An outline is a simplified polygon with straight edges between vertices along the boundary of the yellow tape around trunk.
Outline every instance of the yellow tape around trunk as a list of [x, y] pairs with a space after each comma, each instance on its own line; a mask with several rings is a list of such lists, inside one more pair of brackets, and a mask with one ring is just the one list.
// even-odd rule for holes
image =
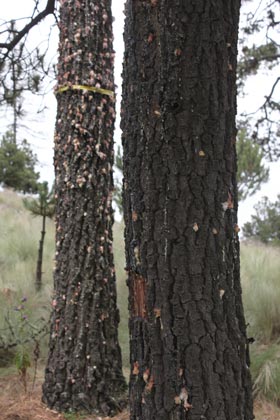
[[55, 94], [61, 93], [66, 91], [69, 90], [84, 90], [92, 92], [98, 93], [109, 96], [114, 96], [114, 92], [110, 90], [105, 89], [91, 86], [81, 85], [73, 85], [69, 86], [65, 86], [58, 88], [55, 92]]

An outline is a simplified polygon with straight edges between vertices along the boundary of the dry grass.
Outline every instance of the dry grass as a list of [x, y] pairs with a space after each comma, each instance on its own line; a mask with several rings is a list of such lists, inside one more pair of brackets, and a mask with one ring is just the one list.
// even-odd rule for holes
[[255, 420], [279, 420], [280, 418], [280, 410], [274, 405], [273, 404], [266, 401], [256, 401], [255, 406]]
[[279, 280], [280, 264], [280, 247], [274, 247], [251, 243], [243, 243], [241, 247], [241, 275], [243, 294], [243, 300], [245, 311], [246, 319], [249, 324], [249, 334], [256, 338], [260, 343], [271, 343], [279, 338], [280, 330], [280, 284]]
[[[66, 415], [66, 416], [55, 411], [48, 409], [41, 401], [41, 390], [42, 376], [37, 382], [33, 391], [28, 392], [25, 394], [22, 386], [17, 375], [11, 375], [8, 377], [0, 377], [0, 412], [1, 420], [82, 420], [129, 420], [129, 415], [127, 411], [123, 412], [112, 418], [108, 417], [102, 417], [93, 415], [87, 416], [72, 415], [71, 417]], [[32, 386], [32, 382], [30, 377], [29, 384], [29, 389], [31, 390]]]
[[22, 386], [17, 375], [13, 375], [13, 376], [1, 378], [0, 383], [0, 412], [3, 420], [48, 420], [63, 419], [63, 416], [59, 414], [46, 409], [40, 400], [40, 395], [41, 391], [39, 385], [36, 385], [34, 391], [26, 394], [23, 391]]

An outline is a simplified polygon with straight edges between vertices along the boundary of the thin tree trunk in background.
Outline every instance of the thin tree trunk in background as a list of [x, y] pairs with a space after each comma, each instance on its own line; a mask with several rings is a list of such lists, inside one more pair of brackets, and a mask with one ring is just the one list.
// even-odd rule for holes
[[140, 1], [128, 0], [126, 7], [124, 78], [122, 117], [124, 156], [124, 204], [126, 255], [129, 288], [131, 369], [130, 384], [131, 420], [253, 420], [252, 399], [245, 323], [241, 298], [238, 230], [237, 219], [236, 154], [235, 147], [236, 79], [237, 41], [240, 0], [156, 0]]
[[42, 270], [43, 258], [43, 254], [44, 240], [46, 232], [46, 216], [44, 213], [42, 216], [42, 225], [41, 238], [39, 242], [38, 257], [37, 261], [36, 276], [35, 287], [37, 292], [41, 290], [42, 286]]
[[[116, 306], [116, 284], [112, 245], [112, 226], [113, 222], [112, 199], [113, 132], [115, 116], [115, 97], [78, 89], [57, 93], [58, 105], [55, 140], [56, 212], [56, 264], [54, 274], [55, 285], [49, 355], [43, 389], [43, 400], [51, 407], [62, 411], [73, 410], [99, 411], [108, 414], [113, 414], [118, 406], [118, 398], [125, 386], [122, 370], [121, 355], [117, 331], [119, 320], [119, 313]], [[114, 90], [113, 70], [114, 54], [112, 43], [112, 26], [111, 1], [66, 0], [61, 2], [60, 36], [58, 74], [58, 86], [84, 85]]]
[[11, 62], [12, 69], [12, 73], [13, 93], [13, 97], [12, 101], [13, 111], [13, 119], [12, 130], [14, 139], [14, 143], [17, 144], [17, 130], [18, 126], [17, 109], [17, 104], [18, 100], [17, 95], [17, 81], [15, 65], [16, 66], [14, 59], [14, 54], [12, 54], [12, 64]]

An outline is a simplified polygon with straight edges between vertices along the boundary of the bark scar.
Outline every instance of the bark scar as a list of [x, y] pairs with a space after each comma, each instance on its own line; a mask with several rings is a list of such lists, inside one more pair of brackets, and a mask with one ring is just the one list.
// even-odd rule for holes
[[146, 304], [146, 280], [141, 276], [134, 272], [130, 275], [132, 275], [132, 280], [133, 310], [133, 314], [135, 317], [139, 317], [145, 319], [147, 315]]

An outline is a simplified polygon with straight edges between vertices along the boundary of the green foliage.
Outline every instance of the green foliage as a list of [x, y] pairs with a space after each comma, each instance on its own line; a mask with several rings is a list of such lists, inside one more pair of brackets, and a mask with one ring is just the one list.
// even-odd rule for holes
[[273, 345], [257, 347], [257, 349], [252, 351], [252, 355], [251, 372], [253, 380], [254, 386], [253, 388], [255, 396], [272, 401], [279, 406], [280, 398], [280, 346], [276, 344]]
[[279, 338], [280, 332], [280, 284], [279, 280], [280, 266], [280, 249], [276, 247], [262, 246], [254, 244], [242, 244], [241, 251], [241, 275], [243, 294], [243, 300], [245, 311], [246, 319], [249, 324], [249, 335], [255, 337], [259, 342], [268, 343]]
[[[33, 322], [29, 320], [28, 308], [26, 306], [27, 297], [23, 297], [20, 301], [20, 304], [12, 308], [10, 304], [2, 314], [4, 321], [3, 328], [0, 329], [0, 349], [8, 349], [15, 348], [17, 349], [16, 356], [16, 365], [19, 364], [23, 370], [26, 360], [25, 352], [29, 354], [28, 349], [29, 344], [33, 342], [38, 344], [38, 340], [48, 332], [48, 321], [41, 317], [37, 319]], [[3, 289], [7, 291], [9, 289]]]
[[25, 348], [20, 348], [19, 352], [18, 350], [15, 356], [15, 365], [18, 371], [22, 372], [27, 370], [31, 365], [31, 362], [29, 352], [24, 349]]
[[32, 151], [28, 142], [25, 139], [19, 147], [16, 143], [13, 134], [7, 132], [2, 138], [0, 146], [0, 183], [5, 187], [9, 187], [21, 192], [28, 193], [35, 193], [38, 189], [39, 172], [35, 172], [35, 166], [37, 162], [37, 157]]
[[244, 81], [245, 78], [251, 75], [255, 75], [259, 70], [261, 65], [265, 62], [268, 69], [270, 70], [278, 64], [277, 58], [278, 52], [278, 47], [272, 42], [265, 43], [267, 44], [256, 46], [254, 43], [251, 48], [246, 45], [242, 49], [242, 56], [239, 61], [238, 68], [238, 73], [241, 80]]
[[[35, 325], [31, 324], [28, 318], [26, 304], [28, 298], [24, 297], [20, 300], [20, 304], [13, 308], [14, 309], [8, 308], [2, 315], [5, 322], [5, 328], [0, 328], [0, 349], [8, 350], [12, 349], [16, 349], [14, 360], [15, 366], [19, 374], [20, 379], [26, 392], [27, 390], [27, 373], [28, 369], [31, 365], [31, 344], [35, 344], [33, 353], [34, 357], [34, 371], [33, 388], [36, 380], [37, 364], [40, 351], [38, 340], [45, 336], [49, 332], [48, 321], [40, 319]], [[7, 298], [10, 298], [9, 294], [7, 294]], [[43, 320], [43, 325], [41, 326]], [[3, 365], [4, 360], [2, 360]]]
[[244, 128], [239, 131], [237, 145], [238, 167], [237, 176], [239, 199], [244, 200], [258, 191], [263, 183], [267, 182], [269, 178], [269, 169], [263, 164], [264, 154], [259, 145], [247, 137], [246, 131]]
[[80, 413], [76, 413], [68, 412], [69, 413], [64, 413], [64, 418], [67, 420], [82, 420], [88, 418], [88, 415], [84, 415]]
[[51, 219], [54, 215], [55, 207], [55, 202], [53, 190], [49, 190], [47, 181], [42, 183], [38, 184], [38, 198], [29, 199], [25, 198], [23, 200], [24, 207], [31, 212], [34, 216], [43, 216], [47, 217]]
[[255, 239], [260, 241], [266, 244], [280, 245], [280, 195], [277, 196], [277, 201], [273, 203], [269, 201], [267, 197], [263, 197], [261, 201], [253, 208], [255, 208], [256, 214], [251, 217], [251, 222], [244, 223], [243, 230], [243, 234], [245, 238], [250, 239]]
[[30, 366], [31, 366], [31, 362], [28, 350], [24, 347], [20, 346], [18, 351], [16, 352], [15, 361], [15, 365], [18, 371], [20, 378], [21, 381], [23, 385], [25, 392], [27, 392], [27, 371]]

